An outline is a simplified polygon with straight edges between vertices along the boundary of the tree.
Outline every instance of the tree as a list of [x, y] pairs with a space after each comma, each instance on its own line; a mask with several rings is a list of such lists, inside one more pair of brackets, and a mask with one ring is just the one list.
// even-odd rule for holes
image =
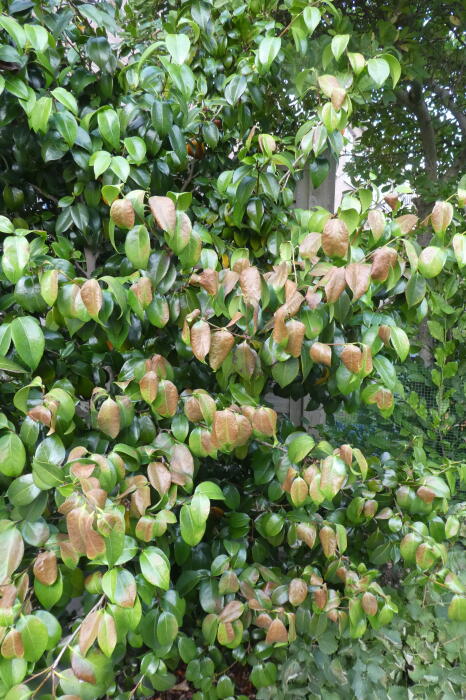
[[388, 417], [394, 409], [394, 393], [402, 391], [394, 368], [409, 355], [411, 330], [425, 314], [423, 298], [435, 293], [431, 280], [445, 274], [459, 290], [466, 238], [455, 230], [461, 219], [449, 202], [439, 202], [429, 218], [435, 235], [432, 246], [421, 252], [413, 237], [418, 218], [401, 214], [392, 198], [393, 216], [383, 216], [369, 188], [347, 195], [336, 215], [319, 207], [309, 211], [293, 209], [293, 183], [308, 166], [315, 181], [325, 177], [327, 153], [339, 153], [356, 98], [399, 78], [399, 62], [381, 46], [362, 55], [341, 11], [328, 2], [318, 7], [296, 2], [287, 9], [253, 0], [248, 4], [163, 4], [154, 23], [144, 21], [145, 8], [69, 3], [65, 6], [12, 4], [1, 18], [4, 101], [0, 138], [5, 145], [2, 231], [0, 358], [4, 412], [0, 415], [0, 470], [4, 492], [0, 545], [2, 691], [7, 698], [65, 696], [85, 698], [143, 696], [172, 687], [181, 663], [199, 698], [228, 697], [241, 692], [226, 673], [231, 664], [243, 665], [259, 694], [272, 693], [280, 665], [293, 639], [314, 639], [326, 627], [333, 638], [357, 639], [391, 621], [398, 609], [380, 573], [385, 563], [403, 560], [417, 594], [428, 583], [443, 590], [451, 619], [464, 621], [466, 600], [461, 582], [447, 566], [448, 542], [457, 540], [462, 512], [449, 513], [449, 505], [462, 469], [454, 463], [387, 462], [360, 446], [332, 445], [280, 420], [263, 398], [269, 390], [313, 393], [332, 411], [336, 405], [362, 402]]
[[[361, 178], [367, 182], [371, 171], [379, 182], [391, 182], [398, 185], [408, 180], [416, 192], [422, 217], [437, 198], [447, 196], [463, 172], [466, 155], [466, 117], [464, 65], [464, 4], [459, 2], [402, 2], [395, 5], [390, 2], [363, 3], [351, 2], [343, 4], [352, 28], [362, 33], [363, 45], [369, 46], [372, 39], [390, 48], [402, 65], [402, 77], [395, 90], [383, 88], [384, 110], [380, 110], [377, 101], [369, 102], [365, 116], [358, 114], [363, 134], [351, 165], [351, 173], [358, 183]], [[385, 148], [388, 140], [391, 148]]]

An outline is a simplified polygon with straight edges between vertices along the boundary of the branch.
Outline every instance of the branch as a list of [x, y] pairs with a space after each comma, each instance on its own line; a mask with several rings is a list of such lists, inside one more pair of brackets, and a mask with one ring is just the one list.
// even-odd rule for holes
[[422, 146], [424, 154], [426, 166], [426, 174], [433, 180], [437, 182], [438, 178], [437, 165], [438, 161], [434, 127], [432, 121], [428, 108], [422, 93], [422, 85], [415, 81], [411, 85], [411, 91], [399, 89], [395, 93], [399, 103], [407, 108], [414, 113], [417, 119], [420, 131]]
[[45, 198], [56, 203], [57, 205], [59, 200], [55, 196], [48, 193], [41, 189], [40, 187], [33, 183], [28, 183], [31, 187]]
[[455, 102], [452, 94], [445, 88], [439, 85], [434, 81], [430, 81], [429, 85], [433, 92], [438, 96], [445, 107], [451, 112], [458, 124], [463, 135], [466, 136], [466, 114], [459, 108]]

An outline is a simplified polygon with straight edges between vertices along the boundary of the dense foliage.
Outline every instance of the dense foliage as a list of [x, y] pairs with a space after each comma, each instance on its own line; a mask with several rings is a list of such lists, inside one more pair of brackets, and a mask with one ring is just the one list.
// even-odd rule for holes
[[[258, 697], [282, 697], [297, 677], [305, 693], [319, 694], [315, 668], [325, 668], [329, 691], [337, 694], [350, 667], [352, 690], [358, 698], [393, 683], [401, 688], [408, 681], [402, 671], [381, 678], [382, 663], [358, 675], [356, 644], [398, 644], [396, 634], [382, 632], [390, 624], [414, 628], [427, 593], [459, 628], [466, 618], [465, 588], [448, 553], [459, 537], [464, 509], [454, 498], [466, 478], [463, 462], [424, 451], [420, 439], [404, 455], [366, 449], [364, 435], [353, 445], [320, 439], [280, 418], [264, 396], [308, 396], [329, 413], [362, 405], [386, 419], [406, 396], [396, 368], [417, 348], [417, 329], [426, 315], [437, 344], [432, 380], [439, 388], [460, 369], [450, 358], [461, 342], [466, 240], [463, 229], [464, 184], [421, 221], [391, 194], [387, 214], [375, 185], [346, 194], [337, 213], [293, 208], [294, 184], [306, 169], [317, 186], [345, 144], [344, 128], [384, 87], [400, 80], [400, 62], [384, 45], [359, 45], [360, 35], [347, 33], [348, 21], [330, 2], [177, 2], [153, 6], [12, 1], [0, 17], [2, 181], [0, 339], [0, 474], [2, 490], [0, 530], [0, 694], [10, 700], [31, 697], [142, 697], [173, 687], [180, 668], [200, 699], [243, 697], [228, 669], [243, 666]], [[433, 240], [422, 250], [415, 236], [426, 231]], [[310, 644], [319, 648], [307, 668]]]

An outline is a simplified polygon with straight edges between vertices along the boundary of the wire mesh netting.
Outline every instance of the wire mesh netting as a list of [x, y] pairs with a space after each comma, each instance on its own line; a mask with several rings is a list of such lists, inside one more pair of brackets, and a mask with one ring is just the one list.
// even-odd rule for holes
[[432, 380], [430, 369], [417, 362], [412, 362], [401, 370], [399, 377], [402, 389], [395, 393], [395, 410], [390, 418], [384, 418], [373, 408], [362, 405], [355, 411], [350, 413], [343, 408], [326, 420], [325, 432], [357, 446], [372, 446], [377, 451], [401, 452], [414, 443], [422, 444], [427, 455], [440, 455], [446, 459], [457, 460], [466, 459], [466, 404], [463, 384], [460, 380], [447, 390], [435, 386]]

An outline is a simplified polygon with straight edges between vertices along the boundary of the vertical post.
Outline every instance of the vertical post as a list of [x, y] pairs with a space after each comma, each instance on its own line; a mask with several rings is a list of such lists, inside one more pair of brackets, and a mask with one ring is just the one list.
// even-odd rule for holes
[[[313, 187], [309, 173], [307, 173], [299, 183], [296, 190], [295, 204], [297, 208], [309, 209], [315, 206], [320, 206], [326, 209], [332, 213], [334, 213], [336, 188], [337, 164], [335, 160], [331, 158], [329, 173], [327, 177], [321, 185], [317, 188]], [[288, 411], [291, 422], [295, 425], [302, 424], [305, 411], [306, 398], [303, 397], [297, 400], [289, 399], [289, 407]], [[308, 416], [313, 424], [320, 422], [320, 411], [316, 412], [315, 411], [311, 414], [319, 414], [319, 416]]]

